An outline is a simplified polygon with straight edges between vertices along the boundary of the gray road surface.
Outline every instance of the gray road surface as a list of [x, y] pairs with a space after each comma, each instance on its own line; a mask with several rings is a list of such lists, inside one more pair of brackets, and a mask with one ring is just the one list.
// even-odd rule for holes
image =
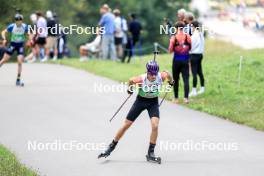
[[[0, 142], [15, 152], [20, 160], [27, 165], [38, 170], [42, 175], [53, 176], [108, 176], [149, 175], [153, 176], [170, 175], [193, 176], [264, 176], [264, 133], [220, 119], [215, 117], [166, 102], [161, 106], [161, 117], [159, 143], [155, 152], [162, 157], [163, 163], [159, 165], [145, 162], [145, 156], [148, 146], [150, 128], [149, 119], [145, 111], [120, 142], [116, 149], [108, 159], [97, 160], [97, 156], [104, 145], [109, 143], [117, 129], [121, 124], [134, 99], [134, 94], [132, 98], [112, 123], [108, 121], [117, 108], [126, 97], [127, 93], [105, 93], [95, 92], [94, 83], [105, 85], [119, 85], [116, 82], [65, 66], [42, 64], [25, 65], [23, 76], [26, 86], [23, 88], [15, 87], [16, 65], [8, 64], [0, 69], [0, 104], [1, 110], [0, 119]], [[67, 143], [78, 144], [79, 148], [75, 147], [71, 150], [65, 146], [64, 151], [55, 146], [56, 142], [67, 145]], [[39, 146], [38, 150], [34, 150], [27, 145], [35, 143]], [[43, 144], [53, 143], [53, 149], [49, 146], [43, 149]], [[85, 143], [87, 149], [81, 149]]]

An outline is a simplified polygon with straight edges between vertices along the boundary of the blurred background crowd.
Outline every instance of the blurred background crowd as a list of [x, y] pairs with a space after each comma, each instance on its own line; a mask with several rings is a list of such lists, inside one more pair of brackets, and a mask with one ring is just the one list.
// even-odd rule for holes
[[[109, 58], [128, 63], [133, 55], [140, 55], [152, 53], [153, 49], [153, 43], [157, 42], [161, 47], [166, 49], [160, 51], [167, 52], [169, 36], [160, 35], [160, 26], [171, 22], [172, 26], [177, 20], [177, 11], [180, 9], [185, 9], [192, 12], [197, 19], [215, 33], [214, 37], [230, 41], [243, 47], [247, 48], [262, 47], [262, 43], [264, 27], [264, 0], [186, 0], [176, 1], [172, 0], [160, 1], [156, 0], [142, 1], [138, 0], [131, 2], [124, 0], [110, 1], [104, 6], [100, 6], [106, 2], [100, 0], [96, 3], [90, 0], [71, 0], [67, 1], [51, 0], [44, 1], [40, 0], [28, 0], [23, 2], [16, 0], [11, 0], [2, 2], [6, 8], [1, 10], [0, 14], [0, 26], [3, 30], [8, 24], [12, 22], [14, 14], [18, 12], [24, 15], [24, 23], [43, 27], [58, 24], [65, 26], [76, 24], [83, 27], [90, 26], [107, 26], [107, 29], [112, 26], [112, 29], [106, 31], [110, 37], [103, 37], [99, 35], [76, 34], [66, 35], [62, 33], [59, 35], [53, 35], [48, 32], [40, 37], [45, 39], [45, 44], [43, 39], [38, 40], [37, 44], [33, 51], [29, 50], [27, 60], [33, 62], [39, 59], [45, 62], [48, 58], [57, 59], [68, 57], [80, 57], [80, 61], [84, 61], [90, 58]], [[39, 58], [33, 57], [35, 51]], [[110, 47], [99, 47], [103, 45]], [[240, 42], [246, 40], [250, 42]], [[107, 51], [103, 49], [101, 48], [107, 48]]]

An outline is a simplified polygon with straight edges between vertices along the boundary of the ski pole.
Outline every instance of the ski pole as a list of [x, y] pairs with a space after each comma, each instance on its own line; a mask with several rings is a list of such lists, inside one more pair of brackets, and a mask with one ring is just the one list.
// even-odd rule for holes
[[166, 92], [159, 105], [159, 108], [161, 106], [168, 93], [169, 92]]
[[159, 53], [159, 51], [155, 51], [153, 52], [154, 54], [154, 61], [156, 61], [156, 57]]
[[131, 93], [122, 104], [115, 113], [110, 120], [110, 123], [112, 121], [121, 109], [128, 100], [132, 95]]
[[[167, 95], [169, 91], [166, 91], [166, 92], [159, 105], [159, 107], [160, 107], [167, 96]], [[170, 88], [173, 86], [171, 85], [170, 84], [171, 87]]]
[[154, 55], [154, 61], [156, 61], [156, 55], [160, 54], [159, 53], [158, 49], [158, 45], [155, 41], [154, 46], [154, 53], [153, 51]]

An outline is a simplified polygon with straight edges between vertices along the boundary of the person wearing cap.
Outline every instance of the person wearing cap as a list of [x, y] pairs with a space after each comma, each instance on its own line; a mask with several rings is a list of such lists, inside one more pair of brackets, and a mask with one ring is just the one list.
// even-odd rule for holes
[[158, 129], [160, 116], [159, 109], [159, 104], [158, 97], [161, 89], [162, 83], [166, 80], [168, 80], [169, 84], [173, 86], [173, 79], [169, 72], [165, 71], [159, 73], [159, 66], [156, 61], [150, 60], [146, 65], [146, 73], [142, 75], [131, 78], [128, 83], [128, 94], [133, 94], [133, 85], [137, 85], [139, 87], [138, 94], [136, 100], [128, 113], [123, 125], [118, 131], [115, 136], [112, 142], [106, 150], [98, 156], [99, 158], [104, 157], [108, 157], [115, 148], [118, 142], [124, 134], [131, 126], [138, 117], [142, 112], [142, 111], [147, 110], [150, 118], [152, 130], [151, 131], [149, 146], [147, 156], [152, 156], [150, 157], [156, 158], [154, 152], [155, 147], [158, 135]]
[[109, 57], [109, 55], [112, 60], [116, 60], [116, 50], [114, 42], [115, 24], [115, 18], [114, 16], [110, 11], [109, 5], [105, 4], [100, 8], [100, 12], [102, 16], [99, 22], [99, 26], [103, 28], [104, 29], [104, 33], [102, 35], [102, 43], [101, 47], [102, 51], [102, 55], [103, 59], [108, 59]]
[[16, 84], [18, 86], [22, 86], [25, 84], [21, 82], [22, 64], [24, 60], [24, 45], [27, 35], [29, 38], [29, 32], [28, 25], [24, 23], [23, 22], [23, 16], [20, 14], [16, 14], [14, 18], [15, 22], [15, 23], [10, 24], [6, 29], [2, 31], [1, 35], [2, 35], [4, 45], [8, 44], [7, 43], [7, 39], [6, 34], [9, 33], [11, 34], [10, 44], [5, 53], [2, 60], [0, 62], [0, 67], [6, 62], [8, 61], [15, 51], [16, 53], [17, 51], [17, 56], [18, 66]]
[[114, 9], [113, 14], [114, 12], [115, 18], [115, 44], [117, 53], [117, 57], [120, 59], [123, 58], [124, 53], [123, 46], [128, 41], [124, 41], [126, 36], [126, 33], [128, 29], [126, 20], [122, 17], [121, 18], [121, 13], [119, 9]]

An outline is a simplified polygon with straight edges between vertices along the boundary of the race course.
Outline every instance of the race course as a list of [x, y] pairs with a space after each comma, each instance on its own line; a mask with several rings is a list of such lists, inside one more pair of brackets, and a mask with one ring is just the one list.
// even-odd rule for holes
[[[132, 97], [113, 121], [109, 124], [109, 119], [127, 96], [127, 93], [95, 92], [95, 84], [112, 85], [117, 85], [117, 82], [82, 71], [64, 66], [52, 64], [25, 64], [22, 78], [25, 83], [25, 87], [15, 87], [16, 64], [7, 64], [0, 68], [0, 105], [1, 109], [0, 134], [0, 142], [16, 154], [22, 163], [37, 170], [41, 175], [52, 176], [108, 176], [149, 175], [154, 176], [167, 175], [196, 176], [263, 176], [264, 170], [264, 133], [247, 127], [235, 124], [225, 120], [164, 101], [161, 107], [161, 121], [159, 131], [158, 144], [156, 148], [156, 154], [162, 157], [162, 164], [160, 165], [146, 162], [145, 156], [148, 146], [150, 130], [149, 116], [144, 112], [119, 143], [116, 149], [109, 158], [97, 160], [97, 155], [102, 151], [95, 146], [110, 143], [116, 131], [122, 123], [136, 95]], [[57, 141], [66, 142], [72, 141], [90, 144], [92, 150], [41, 150], [35, 151], [27, 149], [30, 141], [41, 143], [45, 143]], [[176, 150], [173, 144], [184, 143], [190, 141], [196, 144], [206, 141], [212, 144], [234, 144], [236, 150], [221, 151], [217, 150]]]

